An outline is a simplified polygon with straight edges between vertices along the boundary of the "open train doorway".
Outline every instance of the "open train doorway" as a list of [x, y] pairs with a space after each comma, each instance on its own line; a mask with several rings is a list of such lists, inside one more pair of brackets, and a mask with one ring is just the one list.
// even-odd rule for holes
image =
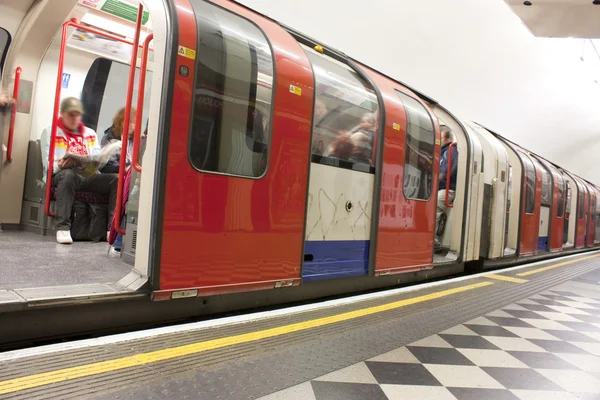
[[9, 92], [15, 84], [15, 70], [21, 70], [18, 105], [27, 96], [27, 106], [16, 110], [13, 158], [1, 171], [0, 247], [4, 256], [0, 262], [0, 291], [13, 291], [24, 299], [74, 296], [106, 295], [142, 288], [148, 277], [149, 232], [139, 232], [138, 224], [149, 226], [153, 194], [156, 139], [162, 87], [168, 25], [163, 5], [149, 2], [148, 7], [137, 0], [108, 0], [100, 1], [68, 0], [59, 3], [44, 1], [31, 4], [13, 23], [18, 29], [5, 66], [3, 88]]

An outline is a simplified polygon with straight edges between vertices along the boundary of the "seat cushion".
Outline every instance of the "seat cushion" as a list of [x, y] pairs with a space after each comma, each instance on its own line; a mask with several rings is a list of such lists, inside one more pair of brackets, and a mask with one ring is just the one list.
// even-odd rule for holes
[[[85, 192], [75, 191], [75, 200], [83, 202], [90, 204], [108, 204], [109, 200], [109, 196], [105, 194], [101, 194], [92, 192]], [[52, 187], [51, 190], [51, 200], [56, 200], [56, 188]]]

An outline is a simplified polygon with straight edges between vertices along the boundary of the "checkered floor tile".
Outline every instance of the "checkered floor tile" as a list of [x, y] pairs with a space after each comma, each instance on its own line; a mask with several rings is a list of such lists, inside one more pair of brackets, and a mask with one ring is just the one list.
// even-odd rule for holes
[[572, 292], [551, 290], [507, 306], [486, 315], [400, 348], [285, 390], [266, 396], [261, 400], [364, 400], [456, 399], [460, 400], [505, 399], [538, 400], [600, 399], [600, 299], [585, 297]]

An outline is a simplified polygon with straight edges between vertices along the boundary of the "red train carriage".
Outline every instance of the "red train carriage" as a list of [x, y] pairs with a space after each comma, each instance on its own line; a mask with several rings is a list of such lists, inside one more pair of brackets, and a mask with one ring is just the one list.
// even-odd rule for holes
[[[1, 168], [0, 246], [7, 259], [0, 267], [10, 272], [0, 287], [0, 312], [23, 310], [36, 306], [119, 299], [151, 299], [200, 298], [185, 306], [161, 308], [149, 301], [137, 302], [135, 318], [164, 319], [166, 315], [186, 316], [317, 297], [422, 280], [534, 257], [543, 258], [589, 248], [598, 244], [597, 187], [535, 155], [478, 124], [457, 118], [433, 99], [317, 41], [230, 0], [171, 0], [123, 5], [124, 14], [90, 2], [66, 2], [29, 11], [19, 0], [6, 0], [13, 13], [0, 15], [0, 25], [13, 41], [0, 50], [3, 86], [13, 89], [18, 104], [9, 116], [9, 129], [0, 131], [3, 143], [10, 143], [10, 156]], [[121, 251], [110, 259], [104, 235], [83, 234], [82, 238], [100, 241], [59, 247], [53, 242], [55, 193], [42, 175], [42, 167], [52, 156], [42, 159], [41, 148], [52, 147], [39, 133], [48, 126], [55, 138], [59, 102], [70, 95], [81, 99], [85, 110], [83, 122], [101, 138], [119, 109], [127, 109], [122, 135], [128, 135], [127, 120], [132, 122], [133, 163], [120, 162], [116, 228], [123, 233]], [[83, 226], [107, 223], [107, 197], [75, 192], [73, 220], [85, 216]], [[438, 186], [443, 132], [449, 131], [447, 167], [446, 186]], [[43, 259], [21, 249], [37, 246], [45, 255]], [[122, 146], [121, 160], [127, 160], [127, 146]], [[135, 315], [121, 307], [122, 317]]]

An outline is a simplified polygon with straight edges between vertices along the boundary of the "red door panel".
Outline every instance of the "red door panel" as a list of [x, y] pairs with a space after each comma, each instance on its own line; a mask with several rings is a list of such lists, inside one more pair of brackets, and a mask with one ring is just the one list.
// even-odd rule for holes
[[594, 188], [586, 183], [587, 190], [589, 199], [587, 210], [588, 210], [587, 217], [587, 239], [586, 246], [589, 247], [593, 246], [595, 238], [595, 208], [596, 196]]
[[[386, 119], [383, 159], [383, 167], [381, 188], [374, 190], [381, 190], [379, 220], [379, 226], [377, 235], [376, 274], [384, 272], [400, 272], [431, 265], [432, 261], [435, 218], [437, 175], [439, 160], [439, 146], [435, 146], [432, 163], [433, 173], [432, 189], [434, 188], [430, 199], [426, 201], [413, 200], [405, 198], [403, 187], [405, 168], [405, 159], [407, 124], [405, 109], [395, 90], [399, 90], [415, 99], [419, 99], [394, 82], [365, 68], [371, 78], [380, 90], [385, 101]], [[439, 128], [434, 123], [436, 142], [439, 137]]]
[[[537, 254], [540, 216], [541, 192], [541, 186], [542, 180], [541, 171], [536, 169], [531, 161], [525, 153], [517, 151], [522, 160], [524, 165], [523, 184], [523, 211], [521, 217], [520, 246], [520, 256]], [[529, 201], [534, 203], [528, 207], [528, 200], [527, 188], [528, 184], [527, 173], [527, 169], [529, 165], [533, 170], [533, 181], [529, 183], [533, 187], [533, 192], [529, 192], [534, 195]]]
[[[268, 158], [266, 173], [259, 179], [199, 171], [192, 167], [188, 158], [192, 104], [199, 99], [193, 96], [205, 88], [194, 88], [195, 62], [179, 55], [176, 66], [185, 65], [189, 68], [189, 78], [176, 75], [172, 123], [169, 143], [160, 272], [160, 290], [201, 287], [200, 294], [274, 287], [276, 281], [299, 279], [303, 243], [313, 98], [313, 78], [311, 69], [305, 54], [294, 39], [278, 25], [231, 2], [215, 1], [219, 5], [236, 13], [226, 17], [234, 19], [240, 15], [255, 23], [270, 41], [276, 75], [272, 81], [273, 91]], [[196, 17], [193, 11], [199, 0], [177, 0], [179, 23], [179, 45], [192, 49], [197, 49]], [[214, 107], [235, 107], [228, 104], [227, 89], [224, 89], [221, 104], [214, 103]], [[247, 99], [237, 99], [237, 104], [245, 101], [246, 107], [254, 107]], [[203, 57], [202, 52], [197, 52], [197, 57]]]
[[[545, 167], [549, 169], [552, 175], [553, 183], [552, 205], [551, 212], [551, 222], [549, 236], [550, 251], [562, 251], [562, 246], [564, 227], [564, 209], [566, 205], [564, 197], [564, 181], [562, 180], [562, 176], [558, 170], [544, 159], [539, 158], [538, 160], [543, 163]], [[562, 202], [562, 215], [559, 214], [559, 203]], [[563, 191], [559, 191], [559, 185], [563, 187]], [[559, 192], [563, 195], [559, 202]]]
[[588, 194], [585, 186], [583, 182], [578, 178], [574, 177], [575, 181], [576, 181], [578, 193], [577, 194], [577, 209], [575, 219], [576, 217], [576, 229], [575, 248], [581, 248], [585, 247], [586, 233], [587, 225], [586, 221], [588, 208]]
[[[548, 234], [548, 242], [550, 246], [550, 251], [553, 252], [562, 250], [562, 246], [564, 226], [564, 211], [566, 204], [565, 205], [564, 191], [565, 183], [561, 173], [552, 164], [540, 157], [536, 156], [536, 158], [552, 175], [552, 206], [550, 210], [550, 228]], [[562, 200], [562, 216], [559, 211], [559, 204]], [[559, 202], [559, 193], [562, 194], [562, 198]], [[562, 191], [559, 190], [559, 186], [563, 187]]]

